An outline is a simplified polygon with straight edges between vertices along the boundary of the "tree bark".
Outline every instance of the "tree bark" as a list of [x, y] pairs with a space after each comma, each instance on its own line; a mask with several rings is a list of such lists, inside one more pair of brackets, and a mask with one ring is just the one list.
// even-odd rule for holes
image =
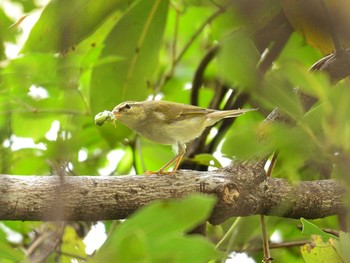
[[257, 162], [252, 162], [236, 163], [223, 169], [210, 172], [188, 171], [178, 171], [175, 175], [151, 176], [111, 176], [107, 177], [95, 176], [20, 176], [4, 175], [0, 176], [0, 220], [86, 220], [90, 221], [122, 219], [128, 216], [141, 207], [155, 200], [181, 198], [193, 193], [200, 192], [206, 194], [212, 194], [217, 196], [217, 202], [209, 220], [212, 224], [219, 224], [233, 216], [246, 216], [260, 214], [294, 218], [303, 218], [314, 219], [337, 214], [343, 211], [343, 197], [346, 190], [334, 180], [302, 181], [294, 184], [284, 179], [266, 177], [262, 165]]

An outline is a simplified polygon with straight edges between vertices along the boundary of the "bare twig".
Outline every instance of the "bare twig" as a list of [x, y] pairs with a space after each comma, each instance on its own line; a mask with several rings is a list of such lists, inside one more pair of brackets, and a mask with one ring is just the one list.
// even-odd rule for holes
[[[234, 231], [236, 227], [241, 220], [241, 217], [239, 217], [235, 219], [235, 220], [228, 231], [227, 231], [222, 239], [217, 243], [216, 248], [217, 249], [219, 249], [222, 243], [230, 236], [229, 242], [226, 249], [226, 255], [228, 256], [232, 247], [233, 247], [234, 237]], [[226, 258], [223, 258], [222, 261], [222, 263], [224, 263], [226, 260]]]
[[204, 74], [205, 70], [208, 65], [216, 55], [219, 49], [219, 48], [218, 44], [210, 49], [202, 59], [199, 64], [194, 75], [193, 82], [192, 80], [191, 99], [191, 104], [194, 105], [198, 105], [198, 101], [199, 91], [203, 84], [204, 80]]
[[202, 24], [196, 31], [182, 49], [177, 57], [175, 61], [175, 65], [181, 60], [184, 54], [185, 54], [192, 44], [197, 38], [207, 25], [209, 24], [216, 18], [225, 11], [226, 11], [226, 7], [221, 7], [203, 22]]
[[264, 215], [260, 215], [260, 223], [262, 236], [263, 252], [264, 256], [262, 261], [265, 263], [269, 263], [273, 261], [272, 260], [270, 253], [269, 244], [268, 240], [269, 240], [267, 233], [265, 221], [265, 219]]

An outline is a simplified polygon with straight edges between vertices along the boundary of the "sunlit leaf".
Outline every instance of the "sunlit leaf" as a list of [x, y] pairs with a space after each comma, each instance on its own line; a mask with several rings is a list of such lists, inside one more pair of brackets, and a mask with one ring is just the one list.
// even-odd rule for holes
[[128, 147], [125, 152], [124, 156], [122, 158], [119, 162], [117, 166], [117, 173], [120, 175], [124, 175], [129, 173], [132, 168], [133, 162], [133, 153], [131, 148], [129, 147]]
[[24, 257], [24, 252], [19, 249], [14, 249], [10, 243], [8, 241], [6, 237], [6, 235], [1, 229], [0, 231], [0, 261], [5, 262], [17, 262], [22, 261]]
[[217, 168], [221, 168], [222, 166], [217, 158], [210, 154], [199, 154], [192, 158], [192, 161], [201, 165], [212, 166]]
[[139, 137], [138, 142], [136, 149], [137, 153], [136, 165], [137, 164], [136, 170], [139, 172], [144, 172], [143, 169], [152, 171], [156, 171], [160, 169], [164, 165], [172, 158], [176, 155], [175, 154], [172, 149], [171, 145], [161, 145]]
[[9, 41], [14, 42], [16, 33], [17, 33], [15, 29], [9, 30], [8, 29], [11, 25], [13, 22], [7, 15], [4, 11], [4, 9], [1, 5], [0, 10], [0, 24], [2, 25], [0, 28], [0, 60], [1, 60], [5, 59], [6, 55], [5, 54], [5, 41]]
[[49, 51], [56, 52], [65, 50], [78, 43], [90, 34], [93, 33], [97, 25], [101, 23], [111, 14], [117, 9], [124, 8], [128, 4], [123, 1], [117, 0], [112, 0], [107, 2], [103, 2], [90, 0], [78, 0], [74, 1], [64, 0], [58, 1], [51, 1], [45, 8], [39, 20], [35, 25], [32, 30], [22, 50], [25, 53], [38, 51], [43, 52], [47, 52]]
[[312, 235], [312, 242], [308, 243], [301, 247], [301, 253], [306, 263], [327, 262], [341, 263], [344, 262], [332, 245], [330, 244], [330, 240], [327, 242], [323, 241], [321, 236], [317, 235]]
[[76, 259], [86, 258], [85, 247], [85, 245], [81, 237], [79, 237], [73, 227], [69, 226], [66, 226], [64, 232], [62, 239], [61, 250], [64, 254], [61, 256], [68, 258], [66, 262], [71, 262], [72, 257], [73, 258], [78, 258]]
[[280, 64], [289, 63], [292, 61], [298, 61], [305, 65], [308, 68], [312, 66], [315, 62], [322, 57], [320, 52], [316, 49], [310, 46], [311, 45], [306, 45], [304, 40], [302, 36], [295, 32], [289, 37], [288, 41], [281, 52], [279, 56], [276, 60], [277, 65]]

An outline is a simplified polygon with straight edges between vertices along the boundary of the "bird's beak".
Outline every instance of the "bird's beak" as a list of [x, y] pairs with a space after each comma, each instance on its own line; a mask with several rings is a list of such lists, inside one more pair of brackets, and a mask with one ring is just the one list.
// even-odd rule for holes
[[118, 119], [120, 115], [120, 113], [118, 109], [117, 108], [116, 106], [112, 111], [112, 113], [116, 119]]

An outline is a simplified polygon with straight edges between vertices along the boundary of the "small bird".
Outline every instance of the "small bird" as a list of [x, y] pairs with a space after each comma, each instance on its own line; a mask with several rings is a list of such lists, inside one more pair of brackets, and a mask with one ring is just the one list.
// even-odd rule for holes
[[111, 113], [106, 111], [95, 116], [95, 123], [101, 125], [107, 120], [117, 120], [147, 139], [161, 144], [172, 145], [177, 155], [164, 165], [161, 169], [156, 172], [146, 172], [149, 174], [166, 174], [165, 170], [174, 163], [173, 171], [177, 170], [179, 165], [186, 150], [186, 144], [200, 136], [206, 127], [214, 125], [217, 122], [225, 118], [231, 118], [236, 117], [254, 109], [218, 110], [202, 108], [196, 106], [166, 101], [144, 101], [140, 102], [132, 101], [127, 101], [121, 103], [114, 108]]

